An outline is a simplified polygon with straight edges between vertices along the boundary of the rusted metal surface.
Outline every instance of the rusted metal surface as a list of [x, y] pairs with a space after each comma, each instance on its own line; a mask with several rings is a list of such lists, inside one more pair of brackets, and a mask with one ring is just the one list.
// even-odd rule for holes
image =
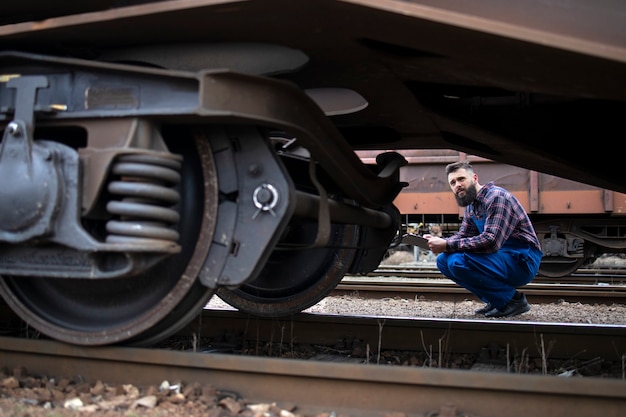
[[[512, 190], [512, 192], [529, 213], [570, 215], [575, 214], [597, 214], [595, 213], [621, 215], [626, 214], [626, 194], [618, 193], [601, 189], [589, 189], [569, 190], [565, 187], [551, 191], [539, 191], [536, 187], [525, 190]], [[459, 214], [459, 209], [452, 193], [448, 190], [429, 192], [408, 190], [401, 193], [394, 202], [403, 214], [429, 215], [436, 214]], [[496, 184], [506, 187], [511, 185], [502, 183], [501, 176], [493, 177], [486, 175], [480, 175], [488, 181], [494, 180]], [[421, 177], [411, 177], [412, 182], [419, 181]], [[529, 176], [532, 176], [534, 171], [530, 171]], [[440, 172], [440, 178], [445, 178]]]
[[236, 392], [251, 401], [271, 402], [295, 404], [301, 413], [332, 412], [363, 416], [376, 416], [399, 412], [409, 415], [461, 415], [523, 417], [531, 415], [606, 417], [621, 416], [626, 405], [625, 381], [596, 378], [570, 378], [489, 372], [311, 361], [243, 356], [236, 355], [114, 347], [91, 348], [74, 346], [43, 340], [0, 338], [0, 366], [12, 368], [17, 364], [25, 366], [29, 373], [56, 376], [78, 376], [89, 382], [100, 380], [106, 383], [129, 383], [137, 385], [155, 385], [164, 380], [179, 380], [189, 383], [197, 382]]
[[[613, 14], [617, 9], [608, 6], [593, 8], [583, 1], [570, 2], [566, 7], [554, 7], [539, 1], [524, 2], [524, 11], [495, 0], [478, 2], [474, 1], [467, 2], [416, 0], [405, 2], [393, 1], [347, 0], [343, 2], [394, 13], [409, 15], [415, 18], [420, 18], [508, 37], [534, 42], [540, 42], [562, 48], [594, 55], [626, 60], [626, 55], [622, 49], [626, 38], [620, 27], [620, 17]], [[98, 1], [85, 5], [77, 5], [70, 1], [58, 1], [54, 8], [43, 2], [31, 0], [13, 4], [3, 10], [2, 17], [21, 15], [28, 16], [37, 14], [39, 19], [48, 18], [58, 25], [74, 21], [83, 22], [86, 15], [81, 15], [77, 18], [71, 15], [83, 13], [104, 14], [99, 20], [103, 21], [120, 16], [122, 11], [138, 15], [145, 15], [219, 5], [223, 3], [236, 5], [239, 1], [216, 0], [184, 1], [168, 1], [158, 0], [146, 2], [122, 1]], [[47, 27], [28, 24], [31, 30], [41, 30]], [[562, 19], [562, 15], [566, 16], [570, 20]], [[123, 6], [134, 6], [127, 9]]]
[[[407, 160], [408, 164], [400, 169], [401, 179], [408, 184], [394, 202], [403, 214], [428, 215], [460, 215], [459, 208], [445, 178], [445, 165], [460, 160], [467, 160], [471, 162], [482, 183], [492, 181], [512, 192], [522, 204], [529, 214], [536, 215], [609, 214], [620, 215], [626, 214], [626, 194], [615, 192], [586, 184], [526, 169], [451, 150], [401, 150], [400, 152]], [[371, 163], [376, 151], [362, 151], [358, 152], [364, 162]]]

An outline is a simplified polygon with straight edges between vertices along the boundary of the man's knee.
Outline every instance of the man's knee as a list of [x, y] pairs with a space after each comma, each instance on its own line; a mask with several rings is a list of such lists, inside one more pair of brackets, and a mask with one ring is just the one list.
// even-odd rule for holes
[[457, 276], [460, 269], [465, 268], [465, 263], [463, 260], [463, 253], [443, 253], [437, 256], [437, 266], [440, 271], [449, 278], [453, 278]]

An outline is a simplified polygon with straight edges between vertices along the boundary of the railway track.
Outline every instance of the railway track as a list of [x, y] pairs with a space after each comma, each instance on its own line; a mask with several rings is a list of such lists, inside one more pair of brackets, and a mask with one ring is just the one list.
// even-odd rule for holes
[[[173, 339], [189, 341], [187, 350], [153, 349], [130, 347], [80, 347], [52, 341], [4, 337], [0, 338], [0, 366], [12, 369], [19, 363], [32, 374], [78, 376], [87, 382], [104, 381], [110, 384], [158, 385], [163, 379], [212, 385], [221, 390], [235, 392], [248, 401], [296, 405], [297, 415], [314, 415], [325, 412], [354, 416], [374, 416], [401, 413], [411, 416], [489, 416], [526, 417], [532, 415], [604, 417], [622, 416], [626, 405], [626, 381], [622, 378], [581, 377], [577, 378], [502, 371], [514, 361], [514, 349], [519, 354], [526, 351], [529, 357], [539, 356], [540, 339], [552, 346], [547, 357], [579, 360], [578, 377], [599, 364], [597, 358], [611, 356], [618, 363], [626, 351], [626, 335], [620, 326], [561, 326], [537, 323], [492, 322], [488, 323], [436, 320], [386, 320], [381, 328], [381, 319], [373, 317], [335, 317], [311, 314], [299, 314], [287, 320], [264, 319], [230, 311], [212, 311], [208, 310]], [[472, 351], [477, 361], [470, 369], [444, 369], [433, 366], [384, 366], [393, 362], [393, 355], [384, 356], [383, 360], [349, 357], [342, 360], [315, 357], [309, 360], [236, 354], [237, 348], [228, 349], [225, 336], [239, 333], [252, 346], [274, 345], [273, 352], [288, 351], [296, 338], [299, 344], [313, 343], [336, 347], [338, 340], [355, 339], [372, 346], [372, 351], [427, 350], [430, 345], [435, 353], [444, 339], [446, 348]], [[510, 353], [510, 364], [502, 359], [503, 352]], [[193, 350], [192, 340], [198, 341]]]
[[[587, 269], [579, 269], [573, 274], [557, 278], [538, 275], [533, 281], [536, 283], [556, 283], [561, 284], [565, 283], [582, 284], [587, 284], [608, 283], [617, 285], [626, 283], [626, 269], [622, 268], [589, 268]], [[373, 271], [365, 275], [369, 277], [394, 277], [411, 278], [440, 279], [445, 278], [433, 264], [427, 264], [423, 266], [401, 265], [382, 265]]]
[[[346, 276], [335, 289], [333, 295], [339, 295], [357, 293], [362, 297], [375, 298], [397, 297], [406, 298], [414, 298], [421, 295], [426, 295], [443, 301], [456, 300], [461, 295], [468, 297], [473, 297], [467, 291], [445, 277], [433, 267], [424, 267], [384, 266], [364, 276]], [[562, 300], [594, 304], [599, 303], [607, 304], [624, 302], [626, 298], [626, 271], [619, 269], [611, 270], [598, 269], [594, 270], [581, 270], [576, 274], [558, 279], [543, 277], [539, 276], [529, 284], [524, 287], [524, 292], [537, 303], [548, 303]]]

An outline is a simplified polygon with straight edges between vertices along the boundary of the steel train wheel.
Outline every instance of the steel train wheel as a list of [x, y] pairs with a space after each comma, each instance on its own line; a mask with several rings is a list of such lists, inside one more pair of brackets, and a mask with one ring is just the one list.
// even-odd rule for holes
[[[182, 155], [184, 159], [180, 189], [181, 199], [179, 211], [182, 220], [179, 226], [181, 253], [166, 259], [141, 275], [128, 278], [92, 281], [68, 279], [9, 277], [0, 278], [0, 291], [7, 302], [29, 325], [52, 338], [70, 343], [85, 345], [97, 345], [119, 343], [142, 345], [153, 343], [173, 333], [199, 313], [214, 291], [200, 284], [197, 277], [208, 251], [215, 226], [218, 193], [215, 167], [208, 143], [203, 135], [196, 135], [194, 141], [181, 139], [179, 130], [173, 129], [176, 137], [163, 132], [171, 151]], [[183, 143], [190, 144], [195, 142], [195, 146], [183, 147]]]
[[542, 261], [538, 270], [538, 274], [543, 276], [556, 278], [565, 276], [575, 272], [586, 262], [586, 258], [577, 258], [551, 257], [558, 259], [547, 261]]
[[[358, 227], [354, 225], [343, 225], [333, 224], [330, 247], [295, 250], [275, 250], [257, 278], [234, 289], [218, 288], [217, 295], [225, 302], [241, 311], [257, 316], [272, 317], [280, 317], [298, 313], [316, 304], [325, 297], [336, 287], [350, 267], [356, 251], [352, 248], [358, 243]], [[291, 224], [284, 240], [291, 241], [295, 240], [310, 241], [316, 236], [317, 224], [313, 222]]]

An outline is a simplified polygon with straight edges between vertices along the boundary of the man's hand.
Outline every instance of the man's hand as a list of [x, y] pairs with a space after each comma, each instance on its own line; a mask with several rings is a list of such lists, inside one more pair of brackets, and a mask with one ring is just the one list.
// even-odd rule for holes
[[423, 235], [423, 237], [428, 240], [428, 244], [429, 248], [434, 254], [438, 254], [444, 252], [446, 248], [446, 240], [442, 238], [430, 235], [431, 234], [427, 234]]

